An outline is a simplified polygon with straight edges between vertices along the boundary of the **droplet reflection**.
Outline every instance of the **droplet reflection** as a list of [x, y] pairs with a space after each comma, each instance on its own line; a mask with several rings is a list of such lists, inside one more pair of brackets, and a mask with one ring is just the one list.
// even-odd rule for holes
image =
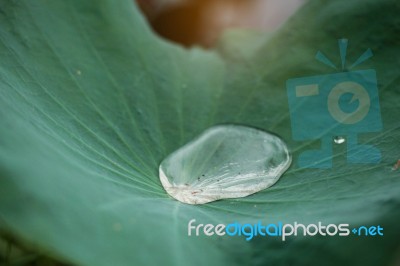
[[335, 136], [334, 139], [333, 139], [336, 144], [341, 144], [345, 143], [346, 139], [344, 137], [340, 136]]

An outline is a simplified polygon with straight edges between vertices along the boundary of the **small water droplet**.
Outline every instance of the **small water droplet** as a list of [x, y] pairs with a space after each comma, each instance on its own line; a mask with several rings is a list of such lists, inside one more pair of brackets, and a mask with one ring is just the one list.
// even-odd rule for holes
[[335, 136], [334, 139], [333, 139], [336, 144], [341, 144], [345, 143], [346, 139], [344, 137], [340, 136]]
[[79, 75], [83, 74], [82, 73], [81, 70], [76, 70], [76, 74]]
[[[279, 137], [260, 130], [243, 126], [231, 125], [222, 125], [213, 127], [205, 131], [198, 137], [171, 154], [161, 163], [159, 168], [160, 180], [167, 193], [179, 201], [190, 204], [202, 204], [226, 198], [238, 198], [247, 196], [269, 187], [275, 183], [291, 164], [291, 157], [285, 144]], [[201, 174], [202, 178], [198, 178]]]

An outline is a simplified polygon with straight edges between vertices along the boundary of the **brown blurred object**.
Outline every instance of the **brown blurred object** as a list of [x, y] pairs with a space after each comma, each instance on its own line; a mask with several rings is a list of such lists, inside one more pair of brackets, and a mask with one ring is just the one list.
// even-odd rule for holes
[[165, 38], [177, 43], [187, 46], [200, 45], [204, 47], [209, 47], [213, 46], [223, 31], [229, 28], [246, 28], [257, 29], [267, 31], [273, 31], [278, 27], [303, 4], [306, 0], [136, 0], [156, 32]]

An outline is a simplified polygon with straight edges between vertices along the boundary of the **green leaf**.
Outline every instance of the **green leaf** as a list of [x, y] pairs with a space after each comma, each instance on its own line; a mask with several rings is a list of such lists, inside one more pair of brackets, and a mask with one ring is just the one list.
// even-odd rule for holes
[[[391, 168], [400, 158], [399, 92], [400, 46], [400, 4], [394, 0], [310, 1], [279, 31], [256, 45], [229, 45], [229, 35], [217, 51], [187, 50], [161, 40], [153, 34], [131, 0], [71, 1], [0, 1], [0, 228], [39, 250], [54, 257], [80, 265], [187, 265], [189, 261], [197, 265], [277, 264], [282, 265], [383, 265], [396, 262], [400, 236], [400, 175]], [[343, 37], [350, 38], [348, 57], [351, 62], [369, 47], [374, 51], [374, 58], [359, 68], [377, 70], [384, 130], [379, 133], [359, 135], [360, 142], [373, 144], [382, 151], [382, 163], [375, 165], [349, 165], [345, 163], [345, 147], [335, 151], [334, 167], [328, 170], [298, 169], [296, 159], [301, 151], [320, 146], [318, 140], [308, 143], [292, 142], [285, 83], [290, 78], [332, 73], [330, 69], [315, 61], [314, 56], [319, 49], [330, 55], [338, 55], [336, 40]], [[279, 134], [291, 148], [295, 163], [275, 186], [246, 198], [219, 201], [201, 206], [186, 205], [169, 198], [158, 180], [158, 167], [163, 158], [209, 127], [220, 123], [236, 123], [256, 127]], [[260, 237], [247, 242], [243, 237], [187, 236], [187, 224], [192, 218], [198, 223], [264, 222], [348, 223], [352, 226], [377, 225], [384, 227], [384, 237], [293, 237], [284, 242], [278, 238]], [[253, 43], [250, 34], [247, 43]], [[255, 51], [249, 54], [246, 47]]]

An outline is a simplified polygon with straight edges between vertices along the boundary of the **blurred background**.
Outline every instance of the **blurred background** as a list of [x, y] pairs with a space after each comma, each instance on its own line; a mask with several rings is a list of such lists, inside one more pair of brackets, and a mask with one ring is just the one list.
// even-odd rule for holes
[[207, 48], [212, 47], [217, 41], [224, 30], [232, 28], [247, 28], [270, 32], [275, 30], [287, 20], [306, 0], [136, 0], [156, 33], [165, 38], [188, 47], [197, 45]]

